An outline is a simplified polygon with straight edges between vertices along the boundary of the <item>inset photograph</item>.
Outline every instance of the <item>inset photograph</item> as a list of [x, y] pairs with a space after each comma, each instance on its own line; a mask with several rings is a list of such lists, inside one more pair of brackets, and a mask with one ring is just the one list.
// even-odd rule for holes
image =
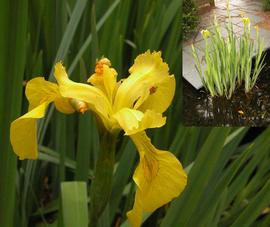
[[183, 5], [183, 35], [184, 39], [183, 44], [183, 82], [184, 124], [187, 126], [265, 126], [270, 125], [270, 9], [268, 4], [258, 0], [235, 0], [197, 1], [195, 0], [191, 3]]

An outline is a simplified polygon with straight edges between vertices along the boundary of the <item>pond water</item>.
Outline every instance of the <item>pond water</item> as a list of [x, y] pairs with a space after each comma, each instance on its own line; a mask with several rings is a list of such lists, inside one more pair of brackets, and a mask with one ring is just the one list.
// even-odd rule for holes
[[229, 101], [224, 97], [216, 97], [212, 98], [204, 88], [197, 90], [191, 86], [188, 82], [183, 79], [183, 92], [184, 100], [183, 98], [184, 110], [184, 124], [187, 126], [265, 126], [270, 125], [270, 48], [266, 52], [265, 61], [266, 65], [262, 71], [256, 84], [249, 93], [245, 94], [243, 86], [238, 88], [234, 93], [233, 97]]

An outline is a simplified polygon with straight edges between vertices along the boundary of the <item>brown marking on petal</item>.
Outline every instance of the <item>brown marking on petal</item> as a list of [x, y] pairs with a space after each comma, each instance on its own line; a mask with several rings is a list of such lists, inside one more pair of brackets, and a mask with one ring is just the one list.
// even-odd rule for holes
[[150, 154], [146, 155], [145, 155], [143, 160], [142, 161], [142, 165], [144, 172], [145, 178], [149, 181], [151, 181], [157, 176], [159, 168], [158, 160], [156, 159], [154, 155]]
[[157, 89], [157, 86], [154, 86], [149, 89], [150, 93], [151, 94], [155, 93]]

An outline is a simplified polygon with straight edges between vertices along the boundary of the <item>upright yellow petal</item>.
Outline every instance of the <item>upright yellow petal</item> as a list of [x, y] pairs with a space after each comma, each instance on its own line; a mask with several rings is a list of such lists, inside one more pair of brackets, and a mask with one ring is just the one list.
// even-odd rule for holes
[[110, 122], [109, 118], [109, 114], [111, 114], [111, 106], [108, 99], [107, 98], [103, 92], [99, 89], [93, 86], [86, 84], [78, 83], [74, 82], [69, 79], [65, 70], [65, 69], [61, 63], [57, 63], [55, 66], [55, 76], [59, 86], [59, 89], [60, 93], [63, 97], [77, 99], [87, 103], [89, 108], [99, 115], [99, 116], [103, 121], [105, 127], [109, 127]]
[[51, 99], [57, 95], [58, 89], [56, 84], [45, 80], [43, 77], [36, 77], [27, 82], [26, 87], [25, 93], [27, 98], [29, 102], [29, 108], [30, 110], [36, 107], [42, 103], [49, 99]]
[[175, 86], [176, 86], [175, 82], [175, 78], [174, 76], [170, 76], [163, 79], [163, 80], [156, 84], [155, 91], [149, 94], [149, 95], [146, 99], [138, 109], [139, 110], [144, 111], [148, 109], [150, 109], [156, 112], [162, 113], [165, 112], [171, 103], [175, 93]]
[[87, 82], [89, 82], [96, 87], [102, 90], [107, 96], [111, 103], [113, 102], [115, 90], [117, 82], [116, 79], [117, 73], [115, 69], [110, 67], [111, 65], [110, 61], [106, 58], [103, 58], [97, 62], [96, 65], [95, 73], [89, 78]]
[[119, 87], [116, 93], [115, 99], [114, 106], [115, 111], [119, 110], [124, 107], [137, 109], [151, 94], [155, 93], [159, 88], [160, 83], [169, 76], [169, 69], [167, 64], [162, 60], [161, 56], [161, 52], [155, 52], [151, 53], [148, 50], [147, 52], [138, 56], [135, 60], [134, 65], [128, 71], [132, 74], [127, 78], [123, 82]]
[[[152, 145], [150, 140], [144, 132], [142, 132], [131, 136], [131, 138], [135, 144], [140, 154], [140, 162], [134, 174], [133, 178], [138, 188], [134, 205], [132, 210], [127, 214], [132, 223], [137, 223], [140, 221], [143, 212], [152, 212], [158, 208], [169, 202], [174, 198], [180, 195], [187, 183], [187, 176], [180, 163], [176, 157], [171, 153], [167, 151], [162, 151], [157, 149]], [[134, 224], [134, 227], [136, 227], [140, 225]]]
[[144, 113], [140, 111], [132, 109], [127, 108], [123, 108], [115, 114], [113, 116], [117, 121], [122, 129], [125, 131], [125, 135], [131, 135], [144, 130], [148, 128], [152, 128], [161, 127], [166, 123], [166, 118], [162, 116], [162, 114], [154, 112], [150, 110], [148, 110]]
[[42, 77], [36, 77], [28, 82], [26, 86], [26, 96], [29, 102], [29, 110], [33, 109], [34, 108], [44, 102], [48, 100], [54, 100], [56, 107], [60, 112], [67, 113], [73, 113], [74, 111], [67, 98], [64, 98], [60, 95], [58, 85], [54, 83], [47, 81]]
[[19, 118], [15, 120], [11, 123], [10, 132], [10, 138], [11, 142], [14, 152], [18, 155], [21, 160], [26, 159], [37, 159], [38, 154], [37, 143], [37, 119], [44, 117], [45, 113], [47, 107], [51, 100], [47, 100], [49, 101], [44, 102], [33, 109], [29, 112]]

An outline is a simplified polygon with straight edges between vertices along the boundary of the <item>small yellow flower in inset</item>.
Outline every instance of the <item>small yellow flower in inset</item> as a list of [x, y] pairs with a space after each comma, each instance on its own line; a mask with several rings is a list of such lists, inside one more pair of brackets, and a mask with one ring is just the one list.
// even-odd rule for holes
[[242, 17], [242, 20], [245, 26], [249, 26], [250, 24], [250, 19], [247, 17]]
[[112, 134], [118, 133], [120, 130], [124, 130], [125, 134], [131, 138], [137, 148], [140, 157], [138, 165], [133, 176], [133, 179], [137, 187], [133, 209], [126, 214], [133, 227], [140, 226], [143, 212], [152, 212], [170, 201], [181, 194], [187, 183], [187, 176], [181, 164], [175, 156], [168, 151], [159, 150], [152, 144], [145, 131], [146, 129], [162, 127], [166, 123], [166, 119], [163, 115], [171, 103], [175, 92], [175, 79], [174, 75], [170, 75], [168, 66], [161, 57], [161, 52], [152, 52], [148, 51], [138, 56], [133, 65], [129, 70], [130, 76], [123, 80], [117, 82], [117, 73], [115, 69], [111, 67], [111, 63], [108, 58], [103, 58], [96, 63], [95, 73], [88, 80], [89, 84], [78, 83], [74, 82], [69, 79], [65, 69], [61, 62], [56, 64], [54, 74], [58, 84], [49, 82], [40, 77], [33, 79], [27, 83], [26, 90], [26, 95], [29, 101], [29, 112], [12, 122], [10, 130], [10, 137], [14, 152], [22, 159], [37, 159], [38, 154], [37, 141], [37, 120], [44, 117], [46, 109], [50, 103], [54, 103], [57, 110], [67, 114], [76, 111], [83, 113], [88, 110], [92, 110], [103, 124], [105, 129]]
[[206, 39], [210, 37], [210, 32], [206, 29], [204, 30], [202, 30], [201, 33], [205, 40]]

